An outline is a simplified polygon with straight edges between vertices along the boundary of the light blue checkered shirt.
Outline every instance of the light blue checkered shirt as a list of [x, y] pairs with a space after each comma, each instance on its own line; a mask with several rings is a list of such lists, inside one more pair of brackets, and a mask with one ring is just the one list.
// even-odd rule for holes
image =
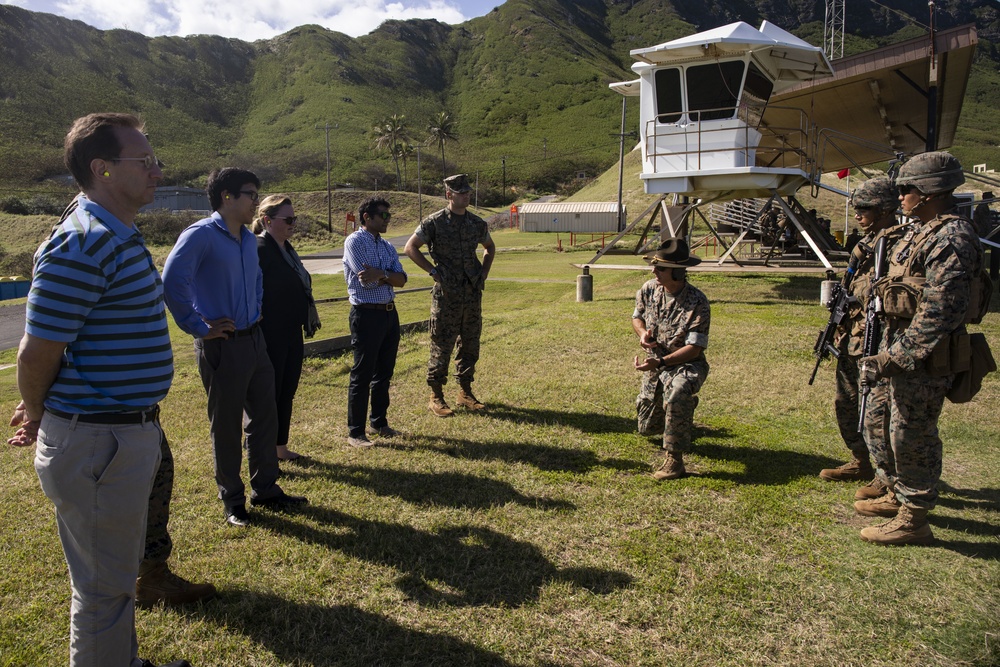
[[344, 274], [348, 289], [349, 300], [352, 305], [365, 304], [384, 304], [394, 300], [394, 290], [389, 284], [363, 284], [357, 274], [367, 266], [395, 273], [405, 273], [400, 263], [397, 250], [384, 238], [375, 236], [362, 226], [347, 238], [344, 245]]

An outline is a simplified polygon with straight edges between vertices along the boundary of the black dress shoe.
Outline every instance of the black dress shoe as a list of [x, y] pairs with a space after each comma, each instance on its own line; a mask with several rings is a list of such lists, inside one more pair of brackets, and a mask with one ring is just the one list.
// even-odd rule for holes
[[300, 505], [308, 504], [308, 499], [303, 496], [293, 496], [282, 491], [277, 495], [265, 498], [252, 497], [250, 501], [251, 505], [257, 507], [265, 507], [277, 510]]
[[[161, 666], [159, 667], [193, 667], [188, 661], [184, 660], [178, 660]], [[142, 667], [157, 667], [156, 665], [148, 660], [142, 660]]]
[[231, 507], [225, 509], [225, 521], [230, 525], [236, 527], [248, 527], [251, 523], [251, 517], [243, 505]]

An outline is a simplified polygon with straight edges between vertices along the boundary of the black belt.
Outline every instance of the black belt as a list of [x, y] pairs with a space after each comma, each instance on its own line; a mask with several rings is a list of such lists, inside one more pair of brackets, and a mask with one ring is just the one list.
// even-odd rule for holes
[[234, 331], [229, 334], [229, 338], [237, 338], [245, 336], [252, 335], [256, 330], [259, 326], [259, 322], [252, 325], [252, 326], [245, 329], [239, 330]]
[[354, 304], [356, 307], [364, 309], [373, 310], [392, 311], [395, 309], [394, 301], [383, 304], [378, 304], [364, 303]]
[[55, 416], [68, 420], [76, 419], [80, 423], [108, 424], [140, 424], [157, 421], [159, 413], [158, 405], [143, 411], [118, 413], [80, 413], [76, 414], [64, 412], [46, 407], [46, 411]]

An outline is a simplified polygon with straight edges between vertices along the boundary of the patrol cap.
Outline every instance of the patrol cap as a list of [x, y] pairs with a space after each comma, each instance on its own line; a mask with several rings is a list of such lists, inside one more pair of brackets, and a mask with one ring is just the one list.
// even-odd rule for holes
[[923, 153], [912, 158], [902, 165], [896, 178], [896, 186], [914, 186], [923, 194], [927, 195], [951, 191], [966, 182], [961, 163], [952, 155], [944, 151], [936, 151]]
[[898, 206], [898, 189], [887, 176], [878, 176], [865, 181], [855, 189], [851, 195], [851, 205], [856, 209], [872, 208], [887, 211], [895, 211]]
[[701, 259], [696, 256], [691, 256], [688, 245], [684, 239], [677, 238], [664, 241], [655, 252], [648, 254], [643, 257], [651, 266], [664, 266], [670, 268], [685, 268], [701, 264]]
[[467, 174], [458, 174], [447, 177], [443, 181], [447, 189], [457, 193], [463, 193], [472, 191], [472, 187], [470, 186]]

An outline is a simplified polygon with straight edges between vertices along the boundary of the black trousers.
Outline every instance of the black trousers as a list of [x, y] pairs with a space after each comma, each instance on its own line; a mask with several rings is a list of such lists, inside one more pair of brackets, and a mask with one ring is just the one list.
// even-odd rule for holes
[[278, 420], [277, 446], [288, 445], [294, 398], [300, 381], [304, 357], [304, 345], [301, 326], [293, 330], [272, 331], [265, 328], [264, 333], [267, 346], [267, 352], [274, 368], [275, 378], [275, 390]]
[[400, 325], [397, 311], [373, 310], [352, 306], [349, 319], [354, 359], [348, 391], [348, 421], [349, 435], [354, 438], [365, 434], [369, 397], [371, 402], [370, 425], [376, 429], [387, 425], [387, 412], [389, 405], [389, 388], [395, 365], [400, 337]]

